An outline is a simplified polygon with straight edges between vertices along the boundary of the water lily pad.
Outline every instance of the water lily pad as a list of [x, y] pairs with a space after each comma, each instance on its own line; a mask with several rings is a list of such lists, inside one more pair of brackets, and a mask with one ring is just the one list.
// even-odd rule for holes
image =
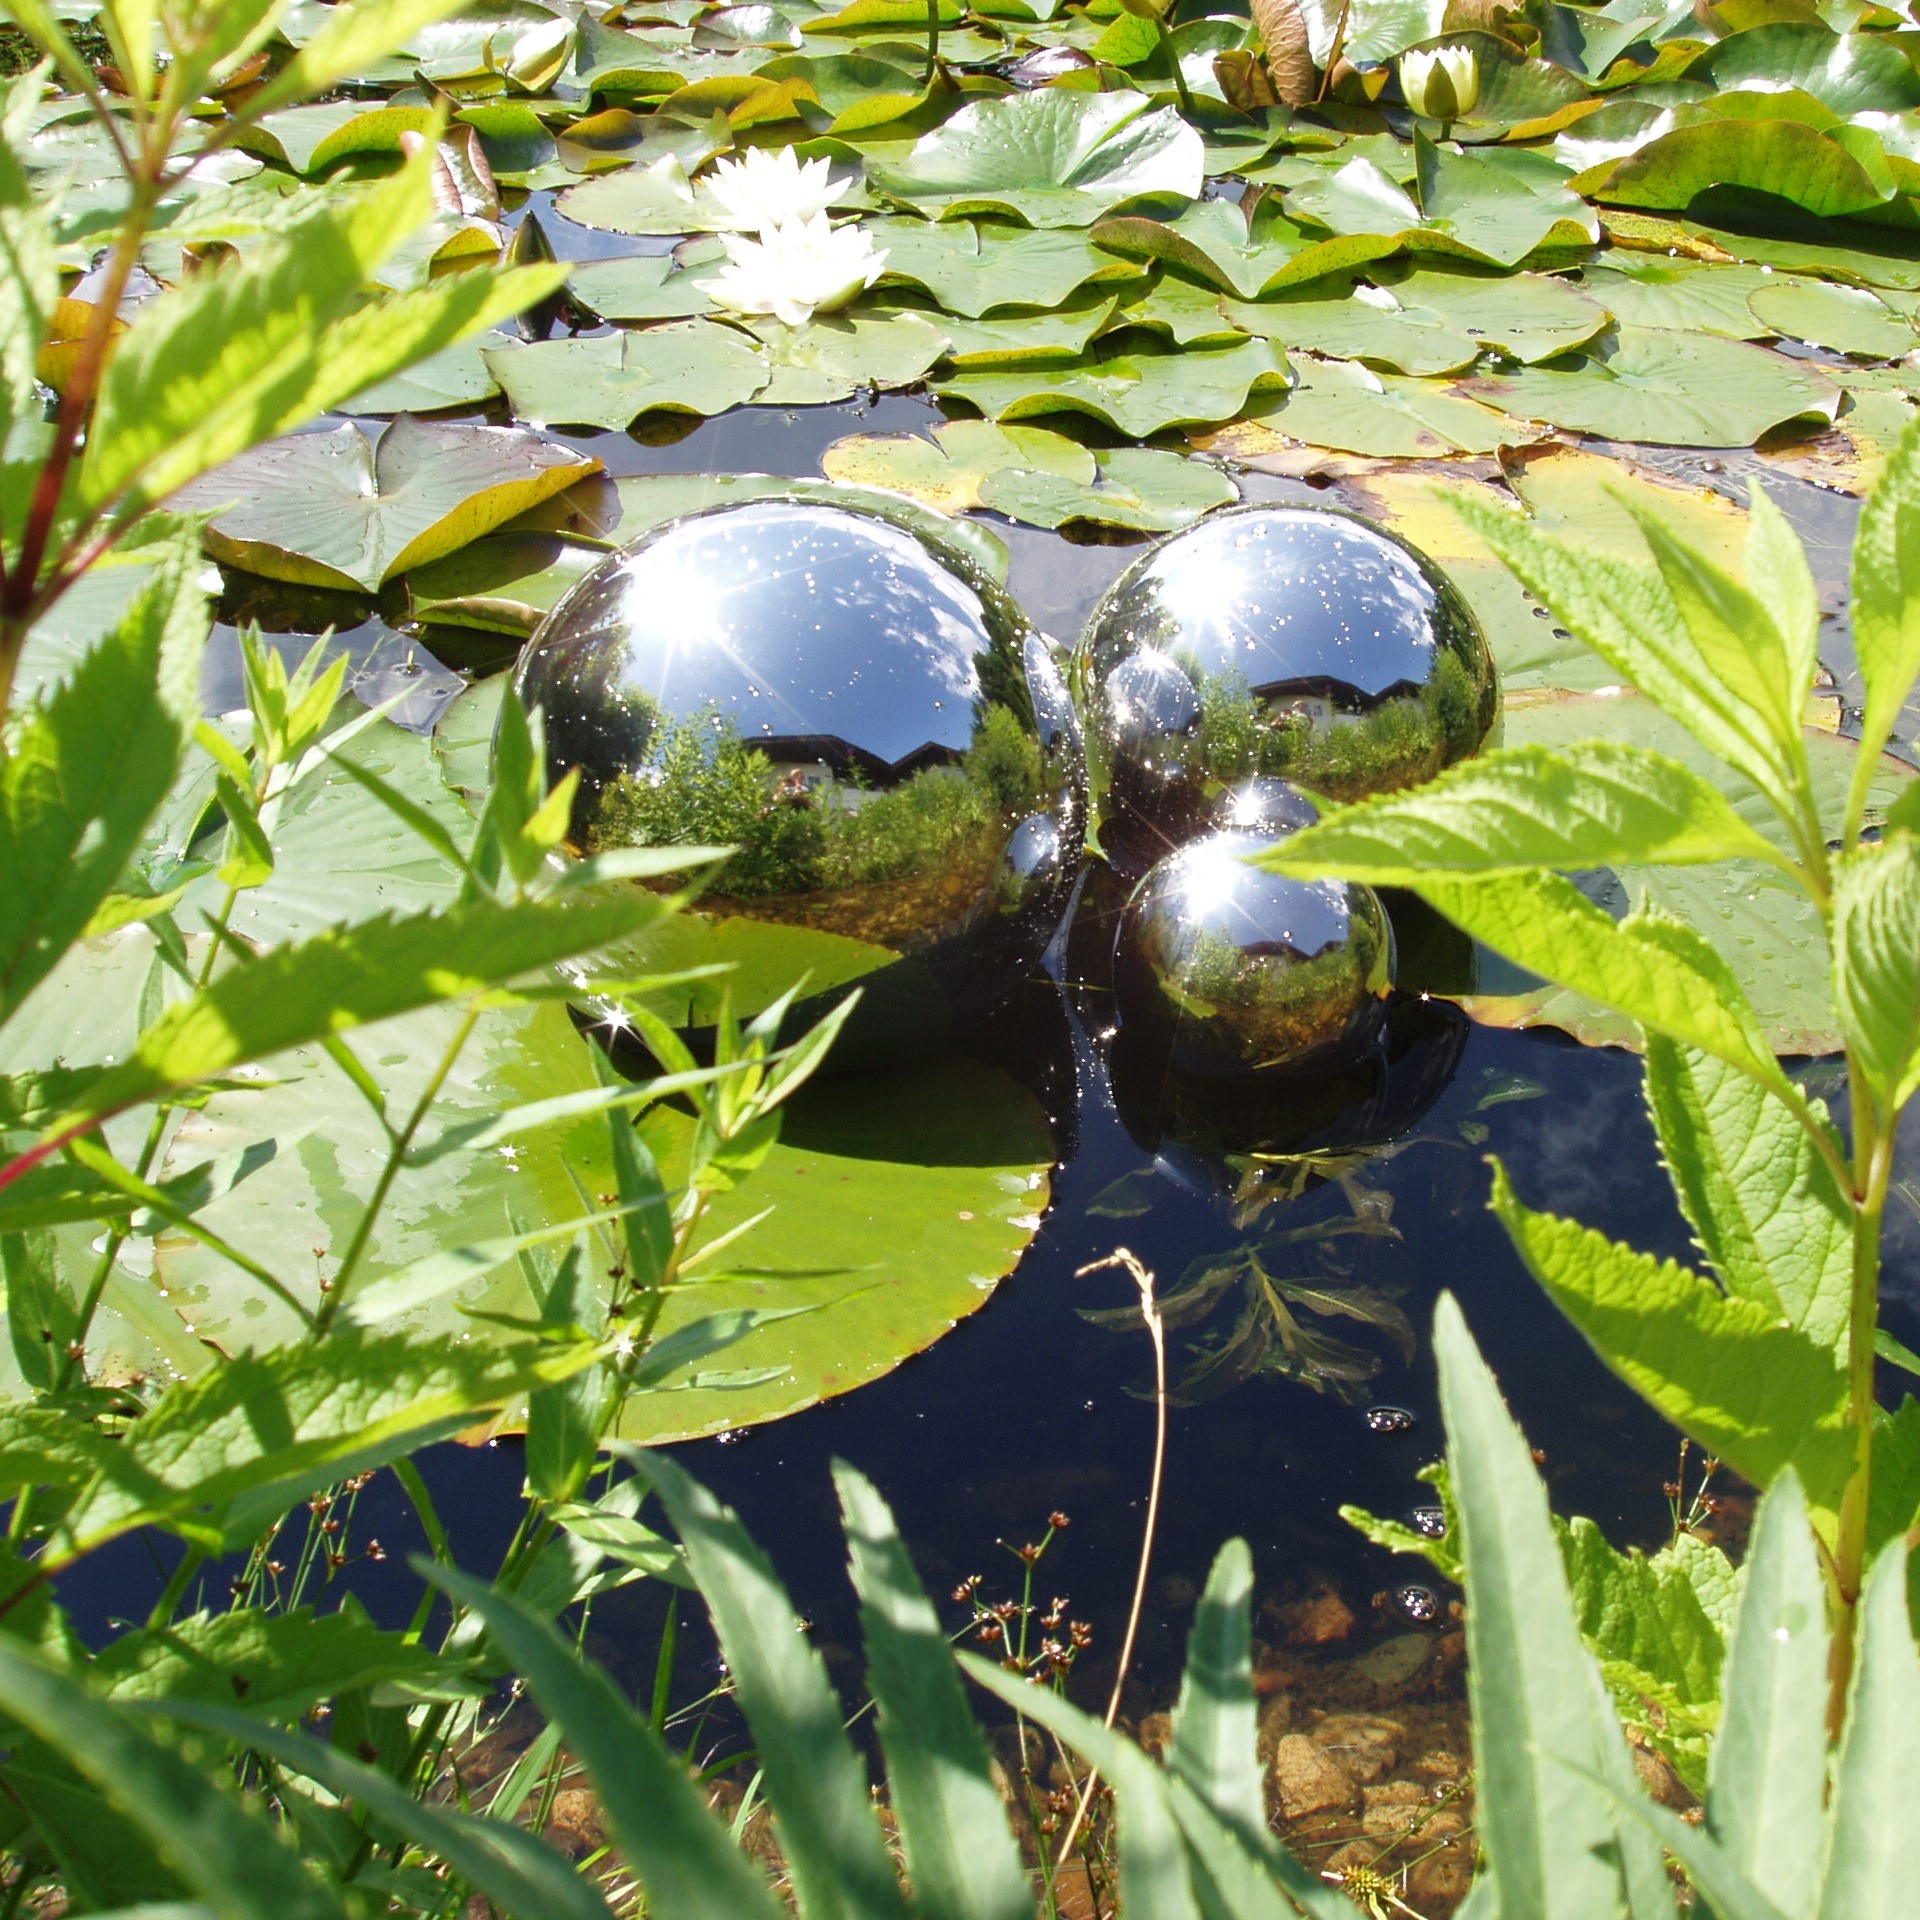
[[767, 406], [808, 406], [834, 403], [864, 389], [896, 388], [917, 382], [946, 350], [949, 337], [944, 329], [922, 314], [895, 311], [879, 313], [850, 312], [819, 316], [803, 327], [788, 327], [772, 319], [752, 322], [752, 330], [765, 347], [769, 376], [755, 403]]
[[1160, 335], [1181, 347], [1230, 344], [1248, 332], [1223, 310], [1226, 304], [1213, 288], [1165, 272], [1156, 277], [1148, 290], [1115, 310], [1110, 331], [1134, 327]]
[[1892, 197], [1891, 188], [1836, 139], [1812, 127], [1787, 119], [1716, 119], [1666, 132], [1621, 159], [1604, 163], [1576, 176], [1580, 191], [1615, 206], [1684, 210], [1714, 190], [1732, 188], [1772, 196], [1822, 217], [1837, 217], [1877, 208]]
[[316, 173], [351, 155], [399, 154], [403, 133], [432, 134], [435, 116], [425, 107], [370, 106], [363, 100], [348, 99], [292, 108], [270, 115], [237, 131], [235, 144], [305, 175]]
[[[1830, 1004], [1828, 956], [1819, 916], [1806, 897], [1775, 869], [1748, 861], [1687, 868], [1627, 868], [1618, 875], [1630, 898], [1651, 900], [1699, 929], [1731, 963], [1744, 981], [1766, 1038], [1782, 1054], [1828, 1054], [1842, 1045]], [[1682, 728], [1636, 694], [1509, 699], [1503, 718], [1503, 743], [1558, 745], [1591, 738], [1623, 740], [1676, 757], [1719, 787], [1752, 827], [1778, 842], [1781, 826], [1764, 800], [1703, 751]], [[1478, 995], [1463, 1002], [1477, 1020], [1504, 1026], [1555, 1025], [1589, 1044], [1639, 1046], [1634, 1024], [1556, 987], [1540, 986], [1513, 993]], [[1853, 742], [1810, 728], [1807, 738], [1816, 798], [1826, 819], [1838, 820], [1855, 764]], [[1916, 777], [1913, 770], [1885, 755], [1873, 788], [1874, 804], [1885, 806]]]
[[441, 557], [600, 468], [600, 462], [521, 430], [448, 424], [402, 414], [372, 442], [354, 425], [277, 440], [254, 449], [176, 495], [174, 505], [217, 510], [205, 536], [210, 553], [227, 564], [267, 577], [310, 586], [372, 589], [408, 568]]
[[905, 283], [924, 288], [942, 307], [957, 315], [977, 317], [1003, 307], [1056, 307], [1089, 281], [1127, 281], [1135, 270], [1096, 248], [1085, 234], [1063, 229], [1031, 229], [961, 220], [928, 221], [895, 217], [874, 221], [870, 229], [875, 245], [888, 256], [880, 284]]
[[498, 329], [487, 329], [455, 344], [358, 393], [342, 404], [340, 411], [361, 414], [390, 414], [476, 407], [501, 391], [482, 358], [487, 349], [514, 345], [513, 337]]
[[1141, 94], [1045, 90], [970, 103], [897, 160], [868, 162], [868, 187], [940, 220], [984, 213], [1020, 219], [1035, 227], [1084, 227], [1127, 199], [1161, 192], [1196, 198], [1203, 182], [1203, 151], [1199, 134], [1170, 109], [1151, 109]]
[[1706, 49], [1687, 68], [1687, 78], [1705, 80], [1721, 92], [1750, 87], [1772, 92], [1791, 87], [1813, 95], [1843, 119], [1868, 111], [1900, 112], [1920, 106], [1920, 76], [1903, 47], [1879, 34], [1834, 32], [1824, 24], [1782, 21], [1733, 34]]
[[1468, 391], [1511, 413], [1608, 438], [1670, 445], [1723, 447], [1750, 443], [1773, 426], [1802, 417], [1833, 420], [1840, 392], [1821, 372], [1767, 350], [1718, 337], [1625, 326], [1564, 368], [1535, 367], [1488, 375], [1469, 383]]
[[1033, 371], [990, 369], [961, 371], [934, 383], [940, 395], [963, 399], [994, 420], [1016, 420], [1058, 411], [1084, 412], [1135, 438], [1146, 438], [1171, 425], [1226, 420], [1242, 410], [1250, 394], [1287, 385], [1285, 364], [1266, 341], [1247, 340], [1236, 346], [1163, 353], [1144, 352], [1092, 358]]
[[1208, 442], [1213, 451], [1251, 459], [1289, 440], [1371, 456], [1425, 458], [1489, 452], [1529, 437], [1515, 422], [1433, 382], [1377, 372], [1357, 360], [1319, 359], [1302, 356], [1291, 363], [1297, 383], [1281, 403], [1260, 408], [1252, 418]]
[[1079, 520], [1146, 531], [1171, 531], [1236, 498], [1238, 492], [1220, 468], [1171, 453], [1133, 447], [1096, 452], [1045, 429], [958, 420], [934, 429], [931, 442], [914, 435], [852, 436], [827, 449], [821, 464], [833, 478], [895, 489], [952, 513], [982, 506], [1028, 524], [1053, 527]]
[[[750, 1182], [715, 1201], [705, 1232], [714, 1238], [769, 1204], [775, 1213], [730, 1252], [727, 1271], [697, 1278], [666, 1305], [662, 1332], [702, 1314], [733, 1308], [814, 1310], [755, 1330], [709, 1367], [784, 1369], [765, 1384], [724, 1390], [694, 1386], [630, 1400], [620, 1425], [624, 1436], [653, 1444], [778, 1418], [876, 1379], [979, 1307], [1025, 1251], [1048, 1203], [1053, 1144], [1039, 1107], [1006, 1074], [972, 1060], [951, 1057], [908, 1073], [814, 1084], [793, 1103], [781, 1139]], [[664, 1109], [648, 1120], [648, 1137], [669, 1183], [683, 1159], [692, 1121]]]
[[1607, 311], [1562, 280], [1531, 274], [1497, 277], [1426, 269], [1401, 277], [1378, 276], [1379, 286], [1353, 289], [1342, 299], [1294, 295], [1256, 303], [1225, 302], [1227, 315], [1248, 331], [1333, 357], [1362, 359], [1406, 374], [1441, 374], [1465, 370], [1489, 347], [1529, 364], [1585, 345], [1609, 323]]
[[409, 617], [433, 625], [451, 625], [521, 636], [529, 635], [561, 596], [605, 558], [604, 551], [569, 543], [557, 535], [527, 532], [493, 534], [440, 561], [413, 570], [404, 577]]
[[570, 423], [619, 430], [650, 409], [710, 415], [751, 400], [766, 384], [771, 370], [765, 351], [753, 338], [732, 327], [701, 319], [630, 331], [495, 350], [487, 355], [487, 365], [506, 393], [516, 417], [536, 424]]
[[1898, 359], [1920, 344], [1920, 337], [1910, 319], [1892, 310], [1868, 290], [1811, 283], [1776, 282], [1751, 294], [1748, 305], [1770, 332], [1844, 353], [1877, 359]]
[[714, 302], [695, 284], [705, 276], [699, 269], [682, 266], [674, 254], [651, 254], [579, 263], [569, 269], [568, 291], [578, 302], [606, 321], [635, 322], [696, 317], [714, 312]]
[[1774, 218], [1767, 231], [1747, 232], [1692, 219], [1682, 223], [1684, 233], [1739, 260], [1770, 265], [1783, 270], [1808, 272], [1844, 283], [1902, 290], [1920, 290], [1920, 236], [1887, 226], [1840, 220], [1815, 220], [1810, 217], [1793, 225]]
[[1637, 253], [1617, 248], [1582, 270], [1582, 286], [1619, 321], [1633, 326], [1714, 333], [1737, 339], [1762, 339], [1770, 329], [1757, 320], [1747, 301], [1751, 294], [1771, 284], [1771, 275], [1752, 265], [1695, 262], [1683, 258]]
[[1397, 241], [1370, 233], [1318, 238], [1278, 213], [1277, 204], [1264, 200], [1251, 225], [1243, 212], [1228, 201], [1204, 199], [1169, 221], [1125, 215], [1098, 223], [1091, 237], [1102, 248], [1134, 259], [1163, 262], [1223, 292], [1248, 300], [1354, 269], [1397, 250]]
[[977, 319], [957, 318], [934, 311], [925, 315], [944, 332], [948, 341], [948, 356], [957, 366], [1028, 361], [1061, 362], [1086, 353], [1095, 337], [1107, 329], [1118, 307], [1115, 297], [1091, 286], [1066, 303], [1051, 309], [1001, 311]]

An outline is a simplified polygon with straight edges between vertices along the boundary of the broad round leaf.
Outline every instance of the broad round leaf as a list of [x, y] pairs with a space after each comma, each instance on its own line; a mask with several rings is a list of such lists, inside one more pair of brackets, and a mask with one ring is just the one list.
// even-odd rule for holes
[[630, 331], [499, 349], [486, 354], [488, 368], [505, 391], [516, 417], [538, 425], [565, 423], [619, 429], [649, 410], [712, 415], [747, 402], [766, 385], [771, 369], [766, 353], [753, 338], [732, 327], [700, 319]]

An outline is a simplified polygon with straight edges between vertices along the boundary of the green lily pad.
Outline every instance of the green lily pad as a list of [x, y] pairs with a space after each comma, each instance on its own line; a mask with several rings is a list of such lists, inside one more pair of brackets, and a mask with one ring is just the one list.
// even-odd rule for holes
[[1312, 445], [1379, 457], [1425, 457], [1487, 453], [1530, 437], [1515, 422], [1430, 381], [1378, 373], [1356, 360], [1300, 358], [1291, 362], [1297, 383], [1280, 404], [1262, 408], [1250, 423], [1268, 432]]
[[645, 411], [656, 410], [713, 415], [752, 399], [767, 383], [771, 369], [765, 350], [748, 335], [732, 327], [701, 319], [606, 335], [540, 343], [492, 351], [486, 356], [488, 367], [505, 392], [517, 418], [544, 425], [568, 423], [620, 430]]
[[1396, 240], [1369, 233], [1317, 238], [1263, 202], [1250, 227], [1246, 214], [1229, 202], [1204, 199], [1169, 221], [1126, 215], [1099, 222], [1090, 237], [1100, 247], [1133, 259], [1164, 262], [1223, 292], [1250, 300], [1360, 267], [1397, 250]]
[[396, 575], [455, 550], [600, 468], [599, 461], [517, 429], [456, 425], [400, 415], [373, 442], [353, 425], [286, 438], [255, 448], [177, 494], [172, 504], [187, 510], [217, 509], [204, 537], [213, 557], [246, 571], [303, 585], [372, 589]]
[[569, 269], [568, 290], [574, 299], [606, 321], [640, 322], [701, 316], [715, 311], [713, 301], [695, 284], [704, 276], [700, 270], [681, 265], [673, 254], [654, 254], [579, 263]]
[[1116, 310], [1109, 331], [1136, 328], [1159, 334], [1181, 347], [1229, 345], [1249, 332], [1224, 310], [1227, 304], [1214, 289], [1169, 273], [1157, 276], [1147, 291]]
[[[1827, 950], [1820, 918], [1808, 899], [1779, 871], [1754, 862], [1726, 862], [1701, 867], [1623, 868], [1618, 876], [1632, 898], [1650, 900], [1694, 926], [1729, 960], [1745, 985], [1764, 1034], [1779, 1054], [1821, 1054], [1837, 1051], [1843, 1042], [1832, 1013]], [[1509, 700], [1503, 715], [1502, 743], [1556, 746], [1589, 739], [1622, 740], [1676, 757], [1718, 787], [1754, 829], [1778, 843], [1781, 825], [1764, 800], [1710, 756], [1677, 724], [1635, 693]], [[1505, 1026], [1555, 1026], [1588, 1044], [1639, 1047], [1635, 1024], [1554, 986], [1541, 986], [1516, 994], [1473, 996], [1463, 1003], [1478, 1021]], [[1815, 796], [1825, 818], [1838, 822], [1853, 771], [1856, 748], [1840, 736], [1810, 729], [1807, 735]], [[1885, 806], [1916, 777], [1913, 770], [1885, 755], [1871, 793], [1875, 805]]]
[[[952, 1056], [906, 1073], [812, 1085], [791, 1103], [781, 1138], [750, 1181], [715, 1200], [702, 1237], [714, 1240], [770, 1204], [775, 1212], [728, 1251], [726, 1271], [696, 1274], [669, 1298], [661, 1319], [662, 1334], [703, 1314], [738, 1308], [808, 1312], [758, 1328], [706, 1365], [711, 1369], [782, 1369], [771, 1381], [734, 1388], [704, 1387], [670, 1376], [664, 1390], [630, 1399], [619, 1424], [622, 1436], [653, 1445], [783, 1417], [878, 1378], [981, 1306], [1028, 1246], [1048, 1203], [1053, 1146], [1045, 1120], [1034, 1102], [1004, 1072]], [[669, 1184], [683, 1165], [692, 1120], [663, 1108], [648, 1117], [646, 1133]]]
[[[1380, 65], [1407, 51], [1439, 36], [1446, 22], [1446, 0], [1377, 0], [1349, 18], [1343, 46], [1345, 57], [1355, 66], [1363, 69]], [[1324, 64], [1317, 55], [1315, 64]]]
[[1081, 520], [1144, 531], [1170, 531], [1237, 497], [1235, 486], [1218, 467], [1171, 453], [1135, 447], [1096, 452], [1042, 428], [998, 426], [985, 421], [955, 421], [934, 429], [931, 441], [912, 435], [851, 436], [826, 449], [822, 466], [833, 478], [894, 489], [951, 513], [982, 506], [1028, 524], [1051, 527]]
[[340, 411], [361, 414], [390, 414], [476, 407], [501, 391], [481, 356], [489, 349], [514, 345], [514, 337], [498, 329], [487, 329], [452, 345], [401, 372], [360, 391], [341, 405]]
[[926, 315], [897, 311], [876, 313], [850, 312], [819, 316], [803, 327], [793, 328], [771, 319], [752, 322], [751, 329], [764, 345], [769, 376], [755, 403], [766, 406], [808, 406], [834, 403], [864, 389], [902, 387], [919, 380], [946, 350], [949, 335]]
[[1160, 192], [1196, 198], [1204, 181], [1201, 137], [1170, 109], [1149, 109], [1144, 96], [1130, 93], [1094, 94], [1051, 88], [968, 104], [898, 160], [868, 161], [868, 187], [940, 220], [984, 213], [1020, 219], [1035, 227], [1085, 227], [1124, 200]]
[[1584, 346], [1609, 323], [1607, 311], [1563, 280], [1532, 274], [1495, 277], [1428, 269], [1350, 291], [1344, 300], [1287, 295], [1273, 301], [1224, 303], [1229, 317], [1248, 331], [1333, 357], [1360, 359], [1411, 375], [1445, 374], [1466, 369], [1489, 347], [1529, 364]]
[[1609, 161], [1575, 177], [1579, 190], [1608, 204], [1627, 207], [1684, 210], [1712, 190], [1729, 188], [1769, 195], [1826, 218], [1857, 214], [1880, 206], [1892, 197], [1891, 188], [1834, 137], [1790, 119], [1715, 119], [1667, 132], [1621, 159]]
[[1177, 424], [1224, 421], [1242, 410], [1250, 394], [1287, 385], [1285, 364], [1266, 341], [1247, 340], [1236, 346], [1165, 353], [1139, 352], [1032, 370], [971, 369], [934, 381], [937, 393], [964, 400], [992, 419], [1017, 420], [1057, 411], [1083, 412], [1137, 439]]
[[1620, 322], [1634, 326], [1713, 333], [1736, 339], [1758, 339], [1769, 333], [1748, 305], [1749, 296], [1772, 283], [1772, 275], [1750, 265], [1693, 262], [1684, 258], [1615, 250], [1582, 270], [1582, 286]]
[[237, 145], [303, 175], [317, 173], [351, 155], [399, 154], [403, 133], [432, 134], [435, 116], [425, 107], [370, 106], [363, 100], [342, 100], [286, 109], [240, 129], [234, 137]]
[[1901, 112], [1920, 106], [1920, 74], [1903, 48], [1880, 34], [1838, 33], [1823, 25], [1785, 21], [1735, 33], [1704, 50], [1687, 69], [1687, 78], [1705, 80], [1721, 92], [1753, 87], [1770, 92], [1792, 87], [1812, 95], [1845, 120], [1865, 111]]
[[1868, 290], [1820, 284], [1778, 281], [1751, 294], [1749, 308], [1769, 332], [1848, 354], [1875, 359], [1898, 359], [1920, 344], [1920, 337], [1909, 319], [1891, 309]]
[[1721, 447], [1750, 444], [1770, 428], [1802, 417], [1833, 420], [1840, 392], [1819, 370], [1757, 347], [1717, 337], [1625, 326], [1564, 368], [1533, 367], [1488, 375], [1470, 382], [1467, 391], [1515, 415], [1613, 439], [1672, 445]]
[[1555, 61], [1522, 54], [1497, 33], [1470, 31], [1448, 34], [1444, 43], [1473, 53], [1479, 76], [1479, 95], [1471, 111], [1455, 122], [1454, 131], [1462, 138], [1496, 139], [1514, 128], [1545, 119], [1589, 95], [1579, 76]]
[[1111, 294], [1091, 286], [1068, 303], [1049, 309], [1003, 311], [977, 319], [957, 318], [936, 312], [925, 314], [948, 338], [948, 358], [957, 366], [1033, 361], [1053, 363], [1072, 359], [1088, 351], [1094, 338], [1109, 327], [1118, 303]]
[[1740, 261], [1770, 265], [1778, 269], [1816, 274], [1847, 284], [1911, 291], [1920, 289], [1920, 237], [1891, 227], [1841, 220], [1807, 220], [1790, 228], [1776, 219], [1767, 232], [1740, 232], [1689, 218], [1682, 228], [1691, 237], [1709, 242]]
[[870, 223], [873, 244], [887, 255], [880, 286], [902, 283], [923, 287], [943, 308], [956, 315], [976, 318], [1003, 307], [1056, 308], [1086, 283], [1131, 279], [1135, 270], [1096, 248], [1084, 234], [1062, 229], [1031, 229], [954, 219], [935, 222], [893, 216]]
[[521, 636], [529, 636], [562, 595], [606, 557], [602, 551], [569, 543], [555, 534], [502, 532], [478, 540], [457, 553], [410, 572], [404, 580], [409, 618], [432, 625], [452, 625]]
[[638, 236], [723, 231], [733, 224], [725, 208], [700, 185], [690, 182], [678, 154], [669, 154], [647, 166], [630, 166], [599, 174], [563, 192], [553, 204], [562, 217], [584, 227]]

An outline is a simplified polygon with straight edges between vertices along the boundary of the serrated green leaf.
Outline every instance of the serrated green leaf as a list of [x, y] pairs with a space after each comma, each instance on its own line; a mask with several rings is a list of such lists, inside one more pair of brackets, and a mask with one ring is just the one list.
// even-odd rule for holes
[[[1867, 694], [1860, 728], [1863, 753], [1874, 755], [1884, 746], [1920, 672], [1920, 420], [1907, 428], [1861, 513], [1852, 555], [1850, 608], [1855, 645]], [[1866, 775], [1861, 769], [1849, 807], [1850, 820], [1858, 817]]]
[[1883, 843], [1860, 846], [1840, 863], [1834, 877], [1834, 995], [1858, 1070], [1889, 1113], [1897, 1112], [1920, 1085], [1920, 841], [1902, 833]]
[[1250, 1616], [1253, 1575], [1251, 1555], [1244, 1541], [1234, 1540], [1223, 1547], [1216, 1558], [1196, 1611], [1168, 1755], [1168, 1766], [1222, 1820], [1257, 1848], [1265, 1844], [1266, 1828], [1260, 1769], [1256, 1756], [1257, 1713], [1251, 1673]]
[[1527, 1266], [1611, 1368], [1712, 1454], [1764, 1489], [1789, 1464], [1797, 1470], [1821, 1525], [1830, 1530], [1854, 1465], [1856, 1446], [1846, 1420], [1846, 1373], [1836, 1356], [1752, 1301], [1733, 1299], [1675, 1262], [1656, 1260], [1577, 1224], [1523, 1207], [1497, 1164], [1492, 1204]]
[[878, 1707], [891, 1799], [899, 1825], [917, 1910], [932, 1920], [1021, 1920], [1032, 1911], [1032, 1898], [989, 1767], [987, 1747], [970, 1715], [938, 1616], [919, 1581], [890, 1512], [871, 1482], [842, 1461], [833, 1467], [861, 1612], [870, 1688]]
[[1766, 1089], [1712, 1057], [1654, 1035], [1647, 1044], [1647, 1092], [1662, 1150], [1678, 1198], [1700, 1246], [1730, 1294], [1764, 1306], [1823, 1347], [1839, 1352], [1849, 1324], [1854, 1212], [1850, 1198], [1793, 1113]]
[[1735, 1633], [1728, 1654], [1720, 1729], [1713, 1754], [1707, 1801], [1707, 1831], [1736, 1867], [1788, 1914], [1809, 1912], [1819, 1881], [1824, 1844], [1826, 1771], [1827, 1596], [1798, 1476], [1790, 1470], [1782, 1473], [1760, 1503]]

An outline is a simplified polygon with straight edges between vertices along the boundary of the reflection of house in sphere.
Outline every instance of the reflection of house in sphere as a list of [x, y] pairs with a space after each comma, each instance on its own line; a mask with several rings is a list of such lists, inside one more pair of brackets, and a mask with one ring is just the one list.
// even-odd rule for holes
[[[961, 556], [876, 513], [775, 499], [695, 513], [655, 529], [571, 590], [530, 643], [517, 675], [522, 699], [543, 712], [549, 777], [582, 768], [572, 833], [580, 848], [719, 843], [737, 848], [699, 908], [610, 963], [625, 974], [728, 960], [737, 1011], [753, 1011], [808, 976], [809, 1013], [857, 983], [867, 994], [841, 1054], [870, 1061], [937, 1044], [992, 1002], [1021, 967], [1036, 961], [1067, 900], [1082, 834], [1084, 775], [1072, 713], [1045, 645], [1008, 597]], [[684, 1026], [710, 1022], [719, 985], [705, 982], [659, 1008]]]
[[1090, 756], [1102, 808], [1101, 841], [1122, 868], [1137, 875], [1167, 848], [1203, 829], [1221, 788], [1256, 775], [1277, 776], [1343, 801], [1416, 783], [1479, 749], [1496, 715], [1497, 689], [1491, 655], [1471, 610], [1442, 574], [1407, 544], [1355, 517], [1320, 508], [1253, 506], [1219, 512], [1153, 548], [1122, 575], [1096, 609], [1082, 638], [1077, 664], [1087, 702]]
[[1237, 1074], [1278, 1067], [1334, 1066], [1358, 1056], [1377, 1035], [1392, 982], [1393, 940], [1384, 911], [1372, 890], [1336, 881], [1299, 881], [1268, 873], [1247, 862], [1274, 840], [1258, 833], [1225, 831], [1202, 835], [1159, 862], [1136, 889], [1121, 918], [1116, 946], [1115, 993], [1122, 1024], [1162, 1031], [1175, 1063], [1190, 1072]]

